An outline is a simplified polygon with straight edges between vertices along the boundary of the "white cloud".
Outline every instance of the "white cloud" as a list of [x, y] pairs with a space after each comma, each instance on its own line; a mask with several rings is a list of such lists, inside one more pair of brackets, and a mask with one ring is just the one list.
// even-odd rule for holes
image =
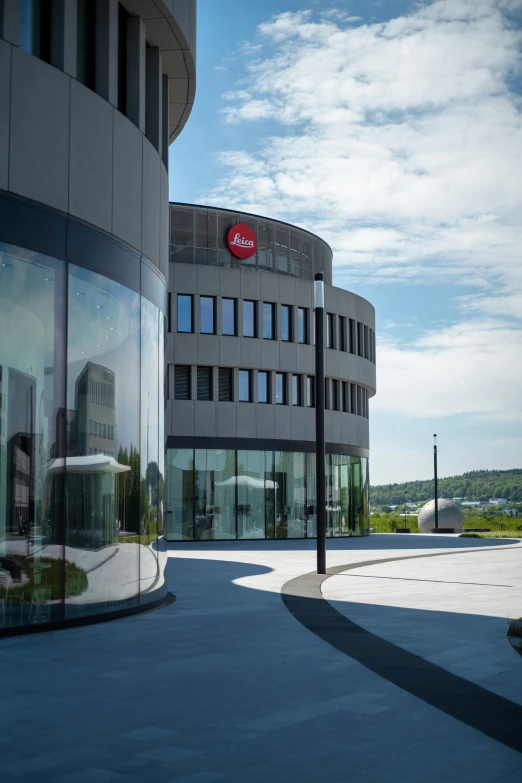
[[511, 324], [496, 320], [478, 320], [455, 324], [437, 331], [429, 332], [415, 340], [409, 348], [405, 348], [389, 338], [377, 345], [378, 393], [372, 402], [372, 410], [399, 412], [414, 418], [439, 417], [462, 415], [477, 421], [522, 421], [522, 407], [520, 397], [522, 385], [522, 331]]
[[378, 360], [379, 392], [373, 403], [375, 409], [398, 411], [416, 417], [468, 413], [477, 418], [521, 420], [522, 340], [514, 320], [522, 318], [522, 220], [522, 179], [519, 174], [522, 145], [521, 95], [514, 90], [522, 72], [522, 30], [505, 14], [522, 10], [521, 0], [437, 0], [387, 22], [364, 23], [336, 14], [314, 16], [312, 11], [282, 13], [258, 28], [266, 45], [240, 84], [245, 96], [235, 93], [223, 111], [226, 123], [251, 123], [269, 119], [282, 129], [261, 140], [256, 150], [228, 152], [220, 160], [231, 170], [205, 200], [296, 222], [322, 235], [333, 247], [337, 283], [348, 287], [359, 280], [387, 283], [401, 281], [446, 284], [451, 298], [452, 286], [465, 286], [470, 293], [459, 301], [463, 321], [417, 339], [407, 349], [395, 343], [381, 344]]

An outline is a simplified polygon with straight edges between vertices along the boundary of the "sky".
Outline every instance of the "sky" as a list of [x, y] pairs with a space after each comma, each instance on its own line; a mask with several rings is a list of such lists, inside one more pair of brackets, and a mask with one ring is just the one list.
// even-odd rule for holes
[[292, 222], [318, 234], [330, 244], [334, 253], [334, 284], [366, 297], [376, 308], [377, 360], [377, 393], [370, 403], [370, 460], [372, 484], [430, 478], [433, 472], [432, 435], [438, 433], [440, 477], [472, 470], [522, 468], [522, 0], [353, 0], [198, 0], [197, 100], [187, 126], [170, 149], [170, 200], [240, 209]]

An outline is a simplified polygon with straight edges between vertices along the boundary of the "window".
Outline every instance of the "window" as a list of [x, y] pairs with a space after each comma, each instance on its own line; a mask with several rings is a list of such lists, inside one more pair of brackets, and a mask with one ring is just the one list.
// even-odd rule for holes
[[215, 334], [215, 301], [214, 297], [200, 296], [200, 333], [205, 334]]
[[354, 384], [350, 384], [350, 391], [351, 401], [350, 399], [351, 407], [351, 413], [353, 414], [357, 414], [356, 390], [356, 388]]
[[175, 379], [174, 396], [176, 400], [186, 400], [190, 399], [190, 366], [182, 365], [175, 366]]
[[291, 306], [287, 305], [281, 305], [281, 341], [292, 341], [292, 310]]
[[274, 304], [263, 302], [263, 339], [274, 339], [275, 324], [274, 311]]
[[283, 373], [276, 373], [276, 404], [286, 404], [286, 375]]
[[301, 375], [292, 374], [292, 405], [297, 406], [302, 406], [301, 387]]
[[332, 409], [339, 412], [340, 408], [339, 381], [335, 380], [332, 380]]
[[339, 316], [339, 350], [346, 352], [347, 349], [346, 332], [346, 317], [342, 316]]
[[349, 405], [350, 401], [349, 400], [349, 382], [342, 382], [342, 411], [346, 413], [350, 411]]
[[306, 308], [299, 307], [297, 315], [298, 315], [298, 343], [308, 343], [308, 337], [307, 318], [308, 312]]
[[307, 376], [306, 383], [307, 392], [307, 396], [306, 403], [308, 407], [314, 407], [315, 403], [315, 378], [312, 376]]
[[208, 400], [212, 400], [212, 367], [197, 367], [197, 399], [203, 401]]
[[331, 313], [327, 313], [327, 348], [335, 349], [336, 345], [335, 336], [335, 316]]
[[259, 403], [270, 403], [269, 384], [269, 373], [265, 371], [258, 371], [258, 393], [257, 398]]
[[177, 299], [177, 331], [180, 332], [188, 333], [193, 332], [192, 295], [184, 295], [178, 294]]
[[329, 379], [325, 379], [325, 406], [324, 406], [326, 410], [330, 409], [330, 386]]
[[357, 346], [358, 350], [357, 352], [359, 356], [363, 357], [363, 325], [361, 322], [357, 322]]
[[356, 388], [357, 390], [357, 414], [362, 416], [363, 415], [362, 402], [362, 390], [361, 388], [358, 384]]
[[96, 22], [96, 3], [91, 0], [78, 0], [77, 7], [77, 74], [75, 78], [91, 90], [95, 90], [95, 44]]
[[243, 337], [256, 337], [255, 310], [255, 301], [243, 300]]
[[233, 401], [233, 372], [231, 368], [221, 367], [219, 369], [219, 401]]
[[236, 335], [236, 300], [231, 298], [222, 298], [222, 335]]
[[121, 3], [118, 3], [118, 109], [122, 114], [126, 114], [127, 73], [127, 21], [130, 15]]
[[51, 63], [51, 38], [52, 34], [51, 21], [51, 15], [52, 9], [50, 0], [21, 0], [20, 7], [20, 48], [46, 62]]
[[355, 346], [355, 323], [353, 319], [349, 319], [349, 349], [350, 353], [354, 354], [356, 353]]
[[251, 370], [239, 370], [239, 401], [246, 402], [251, 402]]
[[369, 343], [368, 328], [365, 324], [364, 327], [364, 356], [367, 360], [368, 359], [370, 358], [369, 349]]

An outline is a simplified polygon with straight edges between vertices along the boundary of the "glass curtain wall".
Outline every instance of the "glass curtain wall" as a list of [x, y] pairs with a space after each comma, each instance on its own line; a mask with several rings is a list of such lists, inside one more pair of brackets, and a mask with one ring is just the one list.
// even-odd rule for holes
[[162, 365], [163, 319], [157, 308], [134, 291], [89, 270], [0, 243], [0, 629], [106, 612], [115, 608], [136, 606], [145, 592], [163, 583], [157, 559], [157, 538], [162, 528], [163, 469], [162, 453], [163, 369]]
[[[166, 539], [183, 540], [277, 538], [303, 538], [316, 536], [315, 453], [245, 450], [232, 451], [216, 450], [167, 449], [167, 516]], [[336, 537], [365, 534], [369, 531], [368, 472], [368, 459], [343, 455], [326, 455], [327, 497], [327, 535]]]

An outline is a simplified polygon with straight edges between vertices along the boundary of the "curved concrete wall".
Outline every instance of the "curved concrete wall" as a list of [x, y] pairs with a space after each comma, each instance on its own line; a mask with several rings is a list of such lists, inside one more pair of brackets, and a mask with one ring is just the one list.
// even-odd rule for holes
[[[197, 365], [214, 367], [214, 389], [217, 389], [218, 367], [232, 367], [235, 371], [235, 400], [237, 400], [237, 369], [264, 370], [287, 373], [288, 383], [292, 373], [314, 374], [314, 345], [280, 341], [280, 308], [276, 307], [276, 340], [221, 335], [221, 297], [238, 299], [237, 335], [242, 335], [241, 299], [257, 301], [257, 334], [262, 334], [261, 321], [262, 302], [294, 305], [294, 335], [296, 331], [296, 307], [308, 308], [310, 334], [312, 334], [313, 282], [268, 272], [171, 263], [169, 284], [171, 332], [167, 336], [166, 362], [172, 375], [175, 365], [191, 365], [193, 369], [192, 400], [167, 399], [165, 435], [179, 437], [273, 439], [300, 441], [315, 441], [315, 411], [311, 407], [257, 403], [255, 378], [253, 384], [254, 394], [253, 403], [208, 401], [197, 401], [195, 375]], [[345, 351], [326, 348], [326, 376], [360, 385], [373, 397], [376, 389], [375, 365], [372, 361]], [[325, 410], [325, 438], [327, 442], [369, 449], [368, 418], [335, 410]], [[350, 292], [326, 284], [325, 311], [359, 321], [374, 330], [375, 323], [374, 308], [369, 302]], [[194, 333], [176, 333], [176, 294], [192, 294], [194, 298]], [[199, 310], [198, 295], [216, 296], [216, 334], [199, 334]], [[272, 402], [274, 398], [274, 374], [272, 374]], [[168, 385], [171, 390], [173, 378], [171, 374]]]
[[[169, 214], [168, 209], [168, 144], [180, 131], [190, 114], [195, 90], [195, 0], [124, 0], [121, 4], [130, 15], [127, 25], [126, 115], [118, 111], [118, 3], [114, 0], [96, 0], [95, 64], [96, 70], [95, 90], [87, 87], [76, 79], [77, 33], [77, 0], [67, 0], [61, 7], [61, 37], [53, 38], [51, 64], [20, 49], [20, 0], [10, 0], [0, 6], [0, 189], [35, 201], [79, 219], [119, 239], [151, 260], [168, 277]], [[53, 36], [58, 28], [53, 19]]]

